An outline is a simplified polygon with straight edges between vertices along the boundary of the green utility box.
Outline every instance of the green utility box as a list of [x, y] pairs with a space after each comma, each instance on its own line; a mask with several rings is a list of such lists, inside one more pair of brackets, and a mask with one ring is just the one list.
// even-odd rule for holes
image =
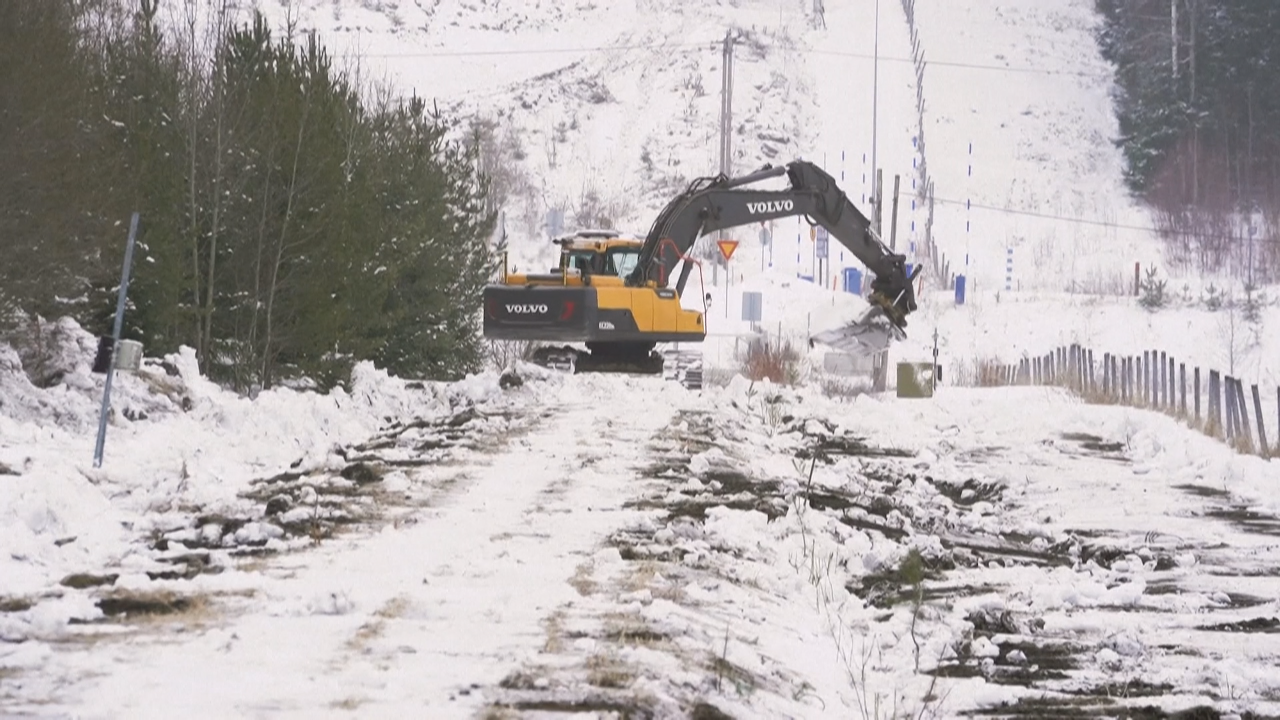
[[900, 398], [928, 398], [933, 396], [934, 382], [934, 365], [930, 363], [916, 363], [902, 362], [897, 364], [897, 383], [896, 396]]

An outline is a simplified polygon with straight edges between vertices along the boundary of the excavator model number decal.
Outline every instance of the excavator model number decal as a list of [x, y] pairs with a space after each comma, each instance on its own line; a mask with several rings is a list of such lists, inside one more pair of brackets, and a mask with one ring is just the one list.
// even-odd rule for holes
[[506, 308], [509, 313], [520, 314], [546, 314], [550, 308], [545, 304], [507, 304]]
[[753, 215], [762, 213], [791, 212], [794, 208], [794, 203], [790, 200], [782, 200], [778, 201], [752, 202], [746, 204], [749, 213]]

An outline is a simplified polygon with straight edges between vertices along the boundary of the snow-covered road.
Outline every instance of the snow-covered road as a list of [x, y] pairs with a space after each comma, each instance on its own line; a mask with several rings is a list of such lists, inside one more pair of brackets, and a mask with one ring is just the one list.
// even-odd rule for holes
[[[21, 541], [0, 568], [24, 570], [22, 594], [0, 593], [0, 709], [40, 717], [366, 717], [497, 718], [614, 711], [635, 717], [774, 718], [994, 715], [1161, 715], [1190, 707], [1213, 708], [1206, 717], [1278, 712], [1280, 509], [1280, 462], [1242, 456], [1158, 413], [1084, 404], [1057, 389], [943, 389], [930, 401], [864, 396], [842, 403], [810, 389], [774, 388], [741, 379], [697, 393], [655, 378], [554, 375], [529, 369], [523, 387], [499, 389], [496, 375], [419, 389], [365, 376], [349, 398], [267, 398], [262, 408], [336, 407], [349, 421], [338, 448], [307, 441], [322, 456], [258, 453], [254, 472], [231, 485], [197, 468], [178, 497], [228, 498], [222, 510], [173, 501], [173, 487], [116, 469], [78, 487], [133, 528], [117, 546], [62, 542], [79, 521], [75, 514], [5, 528]], [[77, 436], [51, 431], [48, 453], [28, 428], [24, 445], [0, 445], [20, 507], [30, 508], [59, 470], [56, 451]], [[120, 429], [119, 443], [147, 447], [205, 417], [227, 433], [225, 401], [205, 398], [205, 406]], [[106, 611], [121, 597], [168, 598], [149, 612]], [[75, 570], [105, 577], [79, 588], [57, 579]], [[359, 435], [360, 411], [379, 419]]]
[[524, 409], [537, 418], [493, 456], [477, 454], [464, 466], [422, 467], [410, 487], [427, 504], [419, 513], [370, 537], [342, 537], [317, 549], [267, 563], [258, 581], [239, 579], [240, 591], [250, 595], [181, 632], [143, 633], [128, 642], [87, 643], [56, 654], [43, 670], [83, 681], [55, 703], [78, 717], [317, 717], [336, 710], [357, 710], [361, 717], [472, 717], [483, 698], [469, 689], [495, 686], [515, 664], [538, 653], [546, 642], [545, 620], [555, 608], [578, 595], [568, 581], [609, 531], [636, 512], [622, 509], [628, 483], [645, 454], [650, 435], [666, 424], [683, 392], [660, 380], [633, 380], [625, 408], [610, 400], [599, 378], [585, 378], [556, 407]]

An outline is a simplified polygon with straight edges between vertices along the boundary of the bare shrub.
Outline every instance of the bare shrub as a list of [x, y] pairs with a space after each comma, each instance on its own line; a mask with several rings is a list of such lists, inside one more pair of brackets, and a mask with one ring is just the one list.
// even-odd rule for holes
[[1071, 291], [1084, 294], [1112, 296], [1127, 296], [1131, 294], [1131, 280], [1125, 272], [1117, 270], [1110, 271], [1099, 269], [1091, 269], [1082, 280], [1072, 282]]
[[993, 358], [981, 358], [960, 363], [957, 363], [953, 371], [954, 378], [952, 384], [959, 386], [976, 387], [997, 387], [1011, 384], [1009, 366]]
[[737, 375], [736, 371], [732, 369], [713, 367], [704, 367], [702, 381], [704, 386], [725, 387]]
[[577, 229], [602, 228], [614, 228], [615, 222], [630, 215], [633, 209], [630, 201], [625, 197], [603, 195], [593, 182], [587, 181], [583, 185], [579, 196], [574, 204], [571, 212]]
[[849, 378], [825, 376], [820, 379], [820, 388], [824, 396], [839, 400], [850, 400], [856, 397], [873, 391], [873, 384], [869, 378]]
[[760, 381], [766, 378], [777, 384], [796, 385], [801, 378], [800, 365], [801, 357], [800, 353], [790, 340], [780, 340], [773, 342], [761, 338], [752, 340], [739, 358], [742, 374], [750, 380]]
[[491, 339], [486, 341], [485, 356], [491, 368], [501, 371], [510, 367], [517, 361], [530, 361], [537, 346], [535, 342], [519, 340], [495, 340]]

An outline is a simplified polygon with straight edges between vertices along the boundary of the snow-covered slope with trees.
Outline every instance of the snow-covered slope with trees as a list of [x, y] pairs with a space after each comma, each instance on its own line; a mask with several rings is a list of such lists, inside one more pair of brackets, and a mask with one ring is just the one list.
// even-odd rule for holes
[[[658, 208], [690, 179], [717, 171], [721, 43], [726, 32], [735, 34], [733, 171], [740, 172], [798, 156], [822, 163], [869, 212], [874, 105], [875, 158], [891, 194], [894, 174], [901, 177], [900, 247], [923, 240], [926, 213], [923, 201], [912, 203], [918, 163], [926, 159], [937, 197], [935, 237], [958, 274], [970, 255], [969, 275], [993, 289], [1004, 282], [1006, 246], [1015, 249], [1015, 277], [1025, 290], [1114, 286], [1134, 261], [1153, 261], [1154, 239], [1141, 232], [1072, 221], [1077, 219], [1145, 227], [1151, 222], [1126, 196], [1110, 96], [1111, 79], [1094, 40], [1098, 20], [1088, 0], [1051, 0], [1026, 7], [987, 2], [922, 5], [912, 18], [925, 62], [923, 123], [918, 110], [911, 27], [902, 1], [828, 3], [824, 13], [806, 0], [744, 0], [730, 4], [632, 0], [568, 3], [463, 2], [348, 4], [308, 0], [294, 8], [299, 28], [317, 28], [329, 43], [362, 51], [365, 71], [386, 72], [396, 87], [493, 120], [511, 198], [508, 231], [515, 242], [543, 243], [547, 209], [564, 208], [570, 228], [609, 222], [642, 233]], [[922, 128], [927, 141], [925, 159], [915, 141]], [[279, 18], [283, 12], [274, 2], [261, 4]], [[811, 265], [806, 246], [798, 265]]]

